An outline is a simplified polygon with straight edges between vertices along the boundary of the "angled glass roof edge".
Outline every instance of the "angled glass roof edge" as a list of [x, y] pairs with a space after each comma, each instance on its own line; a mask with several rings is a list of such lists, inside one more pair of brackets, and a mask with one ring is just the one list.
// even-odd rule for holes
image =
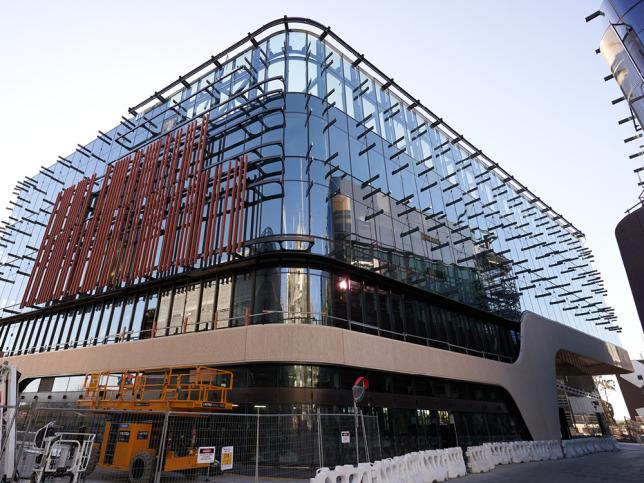
[[412, 110], [418, 110], [434, 119], [455, 138], [459, 138], [458, 143], [472, 151], [470, 154], [478, 153], [476, 157], [483, 160], [504, 178], [509, 177], [515, 186], [531, 197], [525, 201], [541, 205], [543, 212], [550, 212], [555, 220], [563, 229], [571, 231], [573, 235], [579, 238], [585, 238], [585, 234], [566, 218], [545, 202], [525, 185], [519, 181], [499, 164], [493, 160], [435, 113], [396, 82], [393, 78], [388, 76], [333, 31], [330, 26], [326, 26], [315, 20], [304, 17], [291, 17], [286, 16], [270, 21], [244, 37], [185, 74], [179, 75], [177, 79], [128, 110], [129, 114], [134, 115], [143, 107], [154, 101], [158, 101], [158, 96], [171, 92], [174, 88], [182, 86], [185, 80], [194, 76], [210, 66], [216, 66], [228, 56], [239, 50], [256, 43], [256, 37], [272, 29], [279, 27], [275, 32], [293, 30], [290, 25], [297, 24], [319, 29], [319, 33], [306, 29], [309, 33], [319, 36], [330, 37], [344, 49], [354, 56], [356, 61], [366, 65], [382, 82], [389, 89], [394, 88], [407, 102], [407, 108], [413, 104]]

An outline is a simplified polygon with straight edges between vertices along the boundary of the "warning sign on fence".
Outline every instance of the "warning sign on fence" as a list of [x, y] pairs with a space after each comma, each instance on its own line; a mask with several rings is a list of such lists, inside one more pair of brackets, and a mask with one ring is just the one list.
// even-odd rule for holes
[[350, 442], [350, 432], [348, 431], [342, 431], [341, 434], [341, 443], [344, 444], [349, 444]]
[[229, 470], [233, 468], [233, 446], [228, 446], [226, 447], [222, 447], [221, 452], [221, 470]]
[[214, 445], [211, 447], [199, 447], [197, 455], [197, 464], [213, 464], [215, 461], [215, 454], [216, 454]]

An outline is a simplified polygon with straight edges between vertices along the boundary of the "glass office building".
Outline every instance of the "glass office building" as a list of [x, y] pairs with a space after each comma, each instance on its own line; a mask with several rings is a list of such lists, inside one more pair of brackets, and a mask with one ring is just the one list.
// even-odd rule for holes
[[[99, 132], [94, 140], [18, 183], [9, 220], [2, 226], [0, 287], [1, 311], [0, 341], [4, 356], [24, 360], [48, 353], [93, 350], [99, 346], [130, 347], [197, 332], [222, 333], [243, 327], [274, 324], [333, 327], [506, 364], [516, 361], [522, 347], [521, 313], [530, 311], [618, 346], [616, 316], [603, 299], [606, 292], [581, 231], [330, 30], [310, 20], [284, 18], [268, 24], [128, 110], [117, 126]], [[392, 437], [392, 453], [420, 446], [420, 439], [448, 445], [443, 411], [453, 411], [460, 434], [472, 441], [531, 437], [511, 395], [500, 386], [441, 379], [430, 374], [398, 376], [372, 370], [380, 400], [372, 403]], [[280, 411], [313, 407], [348, 409], [346, 394], [361, 368], [321, 365], [252, 363], [236, 367], [241, 409], [251, 402], [268, 402]], [[314, 399], [307, 405], [281, 404], [280, 388], [336, 389], [339, 398]]]

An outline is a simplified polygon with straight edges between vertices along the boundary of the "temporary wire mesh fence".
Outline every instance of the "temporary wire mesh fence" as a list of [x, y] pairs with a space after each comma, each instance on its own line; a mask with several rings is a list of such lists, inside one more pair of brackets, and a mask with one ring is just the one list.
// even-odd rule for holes
[[87, 481], [167, 481], [206, 480], [221, 474], [248, 481], [257, 478], [307, 479], [315, 474], [316, 468], [368, 461], [382, 457], [377, 417], [373, 416], [356, 417], [352, 414], [262, 414], [260, 409], [255, 414], [175, 412], [160, 413], [144, 411], [101, 411], [62, 407], [43, 406], [35, 407], [24, 406], [19, 413], [16, 454], [17, 470], [21, 477], [30, 478], [43, 463], [42, 448], [44, 438], [59, 433], [94, 434], [95, 438], [86, 473]]

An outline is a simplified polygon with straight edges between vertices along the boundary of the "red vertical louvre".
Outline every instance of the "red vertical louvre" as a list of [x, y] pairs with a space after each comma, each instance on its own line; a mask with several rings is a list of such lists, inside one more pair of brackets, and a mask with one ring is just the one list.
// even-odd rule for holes
[[[79, 273], [78, 286], [80, 291], [85, 292], [92, 288], [95, 281], [92, 277], [93, 268], [96, 263], [96, 254], [98, 249], [100, 220], [104, 219], [106, 212], [106, 206], [108, 194], [108, 186], [114, 170], [114, 165], [110, 164], [107, 168], [102, 180], [101, 187], [99, 191], [94, 209], [94, 211], [86, 237], [83, 243], [84, 258], [88, 259], [86, 267], [85, 275], [81, 281]], [[89, 252], [91, 247], [91, 257]]]
[[113, 239], [118, 218], [118, 208], [124, 191], [127, 171], [129, 166], [130, 158], [126, 158], [116, 162], [115, 172], [110, 184], [110, 189], [109, 203], [105, 219], [102, 224], [100, 236], [100, 246], [97, 255], [98, 257], [96, 267], [96, 287], [102, 287], [106, 286], [111, 268], [110, 250], [110, 246], [114, 243]]
[[224, 246], [223, 247], [225, 232], [225, 226], [227, 210], [231, 172], [231, 162], [229, 159], [228, 166], [226, 183], [226, 187], [222, 202], [222, 212], [220, 224], [220, 237], [219, 242], [218, 255], [221, 256], [222, 255]]
[[[164, 139], [158, 139], [156, 148], [150, 159], [145, 161], [152, 164], [150, 172], [149, 189], [145, 203], [145, 207], [141, 223], [140, 238], [134, 260], [134, 265], [132, 269], [132, 277], [137, 278], [143, 276], [150, 249], [150, 241], [153, 236], [153, 229], [155, 221], [157, 206], [157, 194], [163, 180], [162, 175], [164, 162], [167, 155], [167, 149], [171, 138], [169, 134]], [[163, 146], [164, 152], [163, 158], [159, 162], [159, 155]]]
[[146, 193], [147, 182], [149, 175], [149, 168], [148, 161], [154, 149], [155, 143], [151, 143], [146, 146], [145, 151], [141, 150], [137, 151], [142, 153], [138, 163], [138, 180], [137, 180], [125, 230], [125, 252], [122, 258], [118, 282], [128, 282], [132, 280], [131, 273], [131, 264], [136, 252], [138, 243], [140, 226], [140, 219], [143, 209], [143, 204]]
[[171, 201], [172, 209], [166, 221], [166, 228], [163, 245], [166, 250], [163, 265], [162, 271], [166, 271], [173, 266], [173, 258], [175, 254], [175, 247], [177, 250], [177, 257], [181, 255], [179, 253], [182, 230], [177, 233], [178, 223], [182, 201], [184, 188], [190, 165], [190, 158], [196, 129], [196, 125], [193, 121], [187, 130], [179, 176], [178, 180], [173, 191], [174, 195]]
[[234, 228], [237, 212], [238, 203], [237, 202], [237, 197], [239, 189], [239, 180], [238, 182], [239, 174], [239, 161], [237, 158], [234, 163], [233, 176], [231, 199], [230, 215], [228, 231], [228, 238], [227, 242], [226, 253], [230, 255], [231, 253], [231, 247], [234, 242], [234, 238], [235, 232]]
[[142, 151], [137, 151], [129, 167], [127, 181], [125, 189], [118, 212], [118, 222], [115, 226], [116, 242], [112, 246], [112, 268], [108, 285], [116, 286], [120, 284], [124, 268], [123, 261], [129, 250], [129, 230], [132, 217], [140, 174]]
[[[95, 232], [96, 222], [96, 212], [99, 208], [99, 205], [102, 204], [101, 191], [99, 191], [94, 209], [94, 215], [90, 220], [84, 223], [81, 237], [78, 242], [78, 246], [72, 270], [72, 276], [66, 288], [66, 295], [70, 295], [78, 293], [80, 289], [81, 278], [88, 264], [87, 258], [90, 245]], [[95, 181], [96, 183], [96, 175], [93, 175], [88, 186], [87, 196], [88, 196], [85, 212], [85, 216], [87, 216], [91, 202]]]
[[[197, 128], [196, 122], [191, 125], [192, 130], [186, 142], [183, 159], [182, 172], [185, 167], [184, 176], [187, 181], [190, 174], [191, 165], [193, 171], [192, 175], [189, 179], [188, 186], [186, 190], [185, 204], [181, 213], [181, 223], [179, 229], [179, 238], [177, 244], [175, 266], [185, 265], [187, 239], [192, 220], [192, 210], [194, 203], [196, 185], [195, 180], [197, 175], [196, 168], [196, 164], [192, 163], [192, 156], [194, 149], [194, 143]], [[182, 189], [185, 184], [185, 180], [181, 185]]]
[[241, 247], [243, 241], [245, 218], [245, 209], [246, 187], [248, 160], [247, 156], [242, 156], [242, 174], [241, 185], [240, 208], [240, 213], [239, 230], [237, 236], [237, 244], [234, 250], [239, 251]]
[[148, 155], [147, 152], [145, 162], [147, 167], [145, 183], [142, 190], [145, 196], [145, 202], [141, 219], [140, 226], [137, 232], [137, 244], [134, 253], [129, 275], [130, 279], [138, 278], [141, 274], [141, 266], [144, 261], [144, 255], [147, 247], [151, 232], [152, 218], [154, 214], [154, 204], [155, 198], [153, 188], [158, 176], [159, 168], [158, 159], [162, 142], [162, 138], [154, 143], [154, 147]]
[[107, 175], [104, 177], [101, 191], [105, 191], [105, 201], [102, 211], [94, 213], [99, 217], [97, 221], [97, 229], [91, 251], [90, 260], [87, 273], [83, 283], [83, 292], [94, 288], [98, 288], [98, 278], [103, 262], [107, 233], [112, 222], [112, 218], [114, 210], [113, 201], [118, 190], [116, 181], [119, 177], [122, 164], [115, 163], [109, 167], [111, 168], [109, 179]]
[[41, 284], [37, 301], [39, 303], [52, 300], [54, 285], [59, 274], [60, 259], [63, 253], [62, 242], [65, 233], [70, 205], [73, 198], [74, 186], [64, 190], [60, 208], [58, 212], [57, 223], [54, 227], [55, 231], [54, 234], [55, 238], [53, 242], [51, 251], [47, 259], [47, 267], [43, 278]]
[[145, 262], [145, 266], [142, 270], [142, 275], [150, 276], [154, 270], [157, 255], [159, 248], [159, 242], [161, 238], [161, 228], [165, 215], [168, 185], [170, 184], [172, 164], [172, 153], [171, 148], [172, 138], [169, 134], [166, 139], [163, 156], [161, 163], [161, 174], [157, 181], [154, 199], [154, 213], [152, 218], [153, 222], [151, 229], [150, 237], [144, 258]]
[[191, 237], [192, 241], [190, 245], [189, 263], [193, 264], [198, 260], [199, 244], [201, 240], [203, 217], [207, 188], [209, 180], [209, 171], [204, 170], [205, 158], [205, 154], [208, 141], [208, 116], [202, 117], [202, 130], [200, 136], [200, 148], [198, 152], [198, 158], [197, 162], [198, 168], [198, 178], [199, 182], [198, 187], [196, 204], [194, 212], [194, 220]]
[[222, 164], [218, 164], [214, 169], [213, 178], [213, 185], [211, 194], [210, 205], [208, 212], [206, 231], [206, 238], [204, 244], [204, 259], [209, 265], [211, 256], [215, 253], [216, 243], [216, 234], [217, 216], [219, 200], [219, 195], [221, 187]]
[[53, 241], [54, 233], [54, 226], [57, 220], [58, 211], [60, 208], [62, 200], [62, 192], [59, 192], [53, 205], [47, 226], [43, 235], [37, 256], [23, 296], [22, 306], [34, 305], [42, 278], [46, 268], [46, 261], [50, 252]]
[[142, 214], [145, 215], [150, 203], [145, 203], [146, 199], [149, 202], [149, 194], [151, 190], [151, 181], [157, 162], [159, 141], [151, 144], [146, 148], [145, 157], [140, 160], [139, 167], [139, 171], [140, 175], [133, 204], [133, 208], [130, 214], [130, 219], [128, 237], [128, 246], [126, 254], [123, 261], [123, 265], [120, 282], [129, 282], [135, 278], [134, 273], [133, 260], [138, 251], [141, 243], [142, 231]]
[[[175, 193], [176, 185], [176, 180], [179, 155], [183, 133], [180, 129], [176, 134], [173, 145], [171, 166], [168, 174], [164, 192], [163, 211], [165, 214], [167, 206], [167, 216], [165, 216], [165, 228], [161, 248], [161, 252], [158, 267], [158, 271], [165, 271], [168, 257], [167, 252], [170, 244], [169, 239], [171, 236], [169, 229], [174, 212], [173, 209], [175, 205], [176, 197]], [[160, 226], [163, 222], [163, 219], [159, 220]]]
[[74, 282], [76, 279], [77, 272], [81, 272], [85, 261], [83, 257], [82, 242], [82, 237], [88, 224], [86, 220], [92, 196], [94, 182], [96, 176], [94, 175], [90, 178], [85, 180], [82, 191], [83, 198], [81, 207], [77, 218], [75, 231], [70, 250], [71, 255], [66, 269], [68, 276], [62, 292], [63, 296], [75, 295], [77, 292]]
[[72, 243], [76, 229], [76, 227], [83, 200], [82, 192], [84, 188], [81, 183], [75, 185], [66, 220], [63, 230], [59, 238], [59, 242], [61, 253], [58, 263], [58, 274], [52, 289], [52, 299], [58, 299], [61, 297], [67, 277], [67, 266], [72, 257], [72, 252], [73, 248]]
[[203, 198], [202, 194], [204, 181], [205, 177], [203, 171], [203, 160], [207, 134], [207, 118], [202, 118], [201, 126], [198, 144], [193, 166], [193, 174], [190, 180], [189, 189], [187, 200], [184, 210], [184, 218], [186, 221], [183, 225], [182, 241], [181, 246], [181, 256], [177, 261], [177, 265], [190, 266], [194, 263], [194, 254], [199, 239], [203, 209]]
[[126, 195], [128, 187], [128, 174], [132, 158], [130, 156], [126, 158], [118, 161], [117, 172], [112, 187], [114, 190], [110, 208], [111, 220], [107, 227], [107, 232], [103, 240], [103, 252], [98, 283], [98, 287], [104, 287], [108, 285], [113, 274], [114, 258], [114, 253], [118, 245], [118, 235], [121, 222], [123, 197]]
[[146, 196], [144, 211], [141, 220], [141, 224], [139, 232], [139, 238], [134, 256], [133, 265], [131, 269], [131, 276], [133, 279], [141, 276], [141, 268], [145, 262], [146, 249], [147, 249], [153, 222], [155, 195], [154, 186], [159, 180], [159, 176], [160, 168], [158, 159], [160, 150], [163, 143], [163, 139], [159, 139], [156, 143], [156, 148], [150, 159], [146, 159], [146, 163], [151, 163], [149, 186]]
[[[182, 135], [177, 136], [173, 150], [173, 167], [171, 170], [168, 187], [168, 208], [165, 226], [164, 236], [162, 246], [162, 254], [158, 269], [160, 271], [166, 271], [170, 266], [175, 242], [177, 225], [177, 220], [181, 203], [182, 186], [180, 186], [183, 172], [183, 166], [179, 166], [179, 154], [181, 150], [182, 140]], [[186, 137], [189, 137], [190, 127], [189, 125], [186, 131]]]
[[104, 199], [101, 211], [95, 210], [95, 216], [98, 216], [95, 237], [91, 250], [90, 260], [86, 276], [83, 282], [83, 291], [87, 291], [99, 287], [99, 275], [103, 264], [107, 235], [111, 226], [114, 213], [114, 204], [119, 192], [123, 163], [116, 162], [108, 167], [108, 171], [104, 177], [101, 192]]

